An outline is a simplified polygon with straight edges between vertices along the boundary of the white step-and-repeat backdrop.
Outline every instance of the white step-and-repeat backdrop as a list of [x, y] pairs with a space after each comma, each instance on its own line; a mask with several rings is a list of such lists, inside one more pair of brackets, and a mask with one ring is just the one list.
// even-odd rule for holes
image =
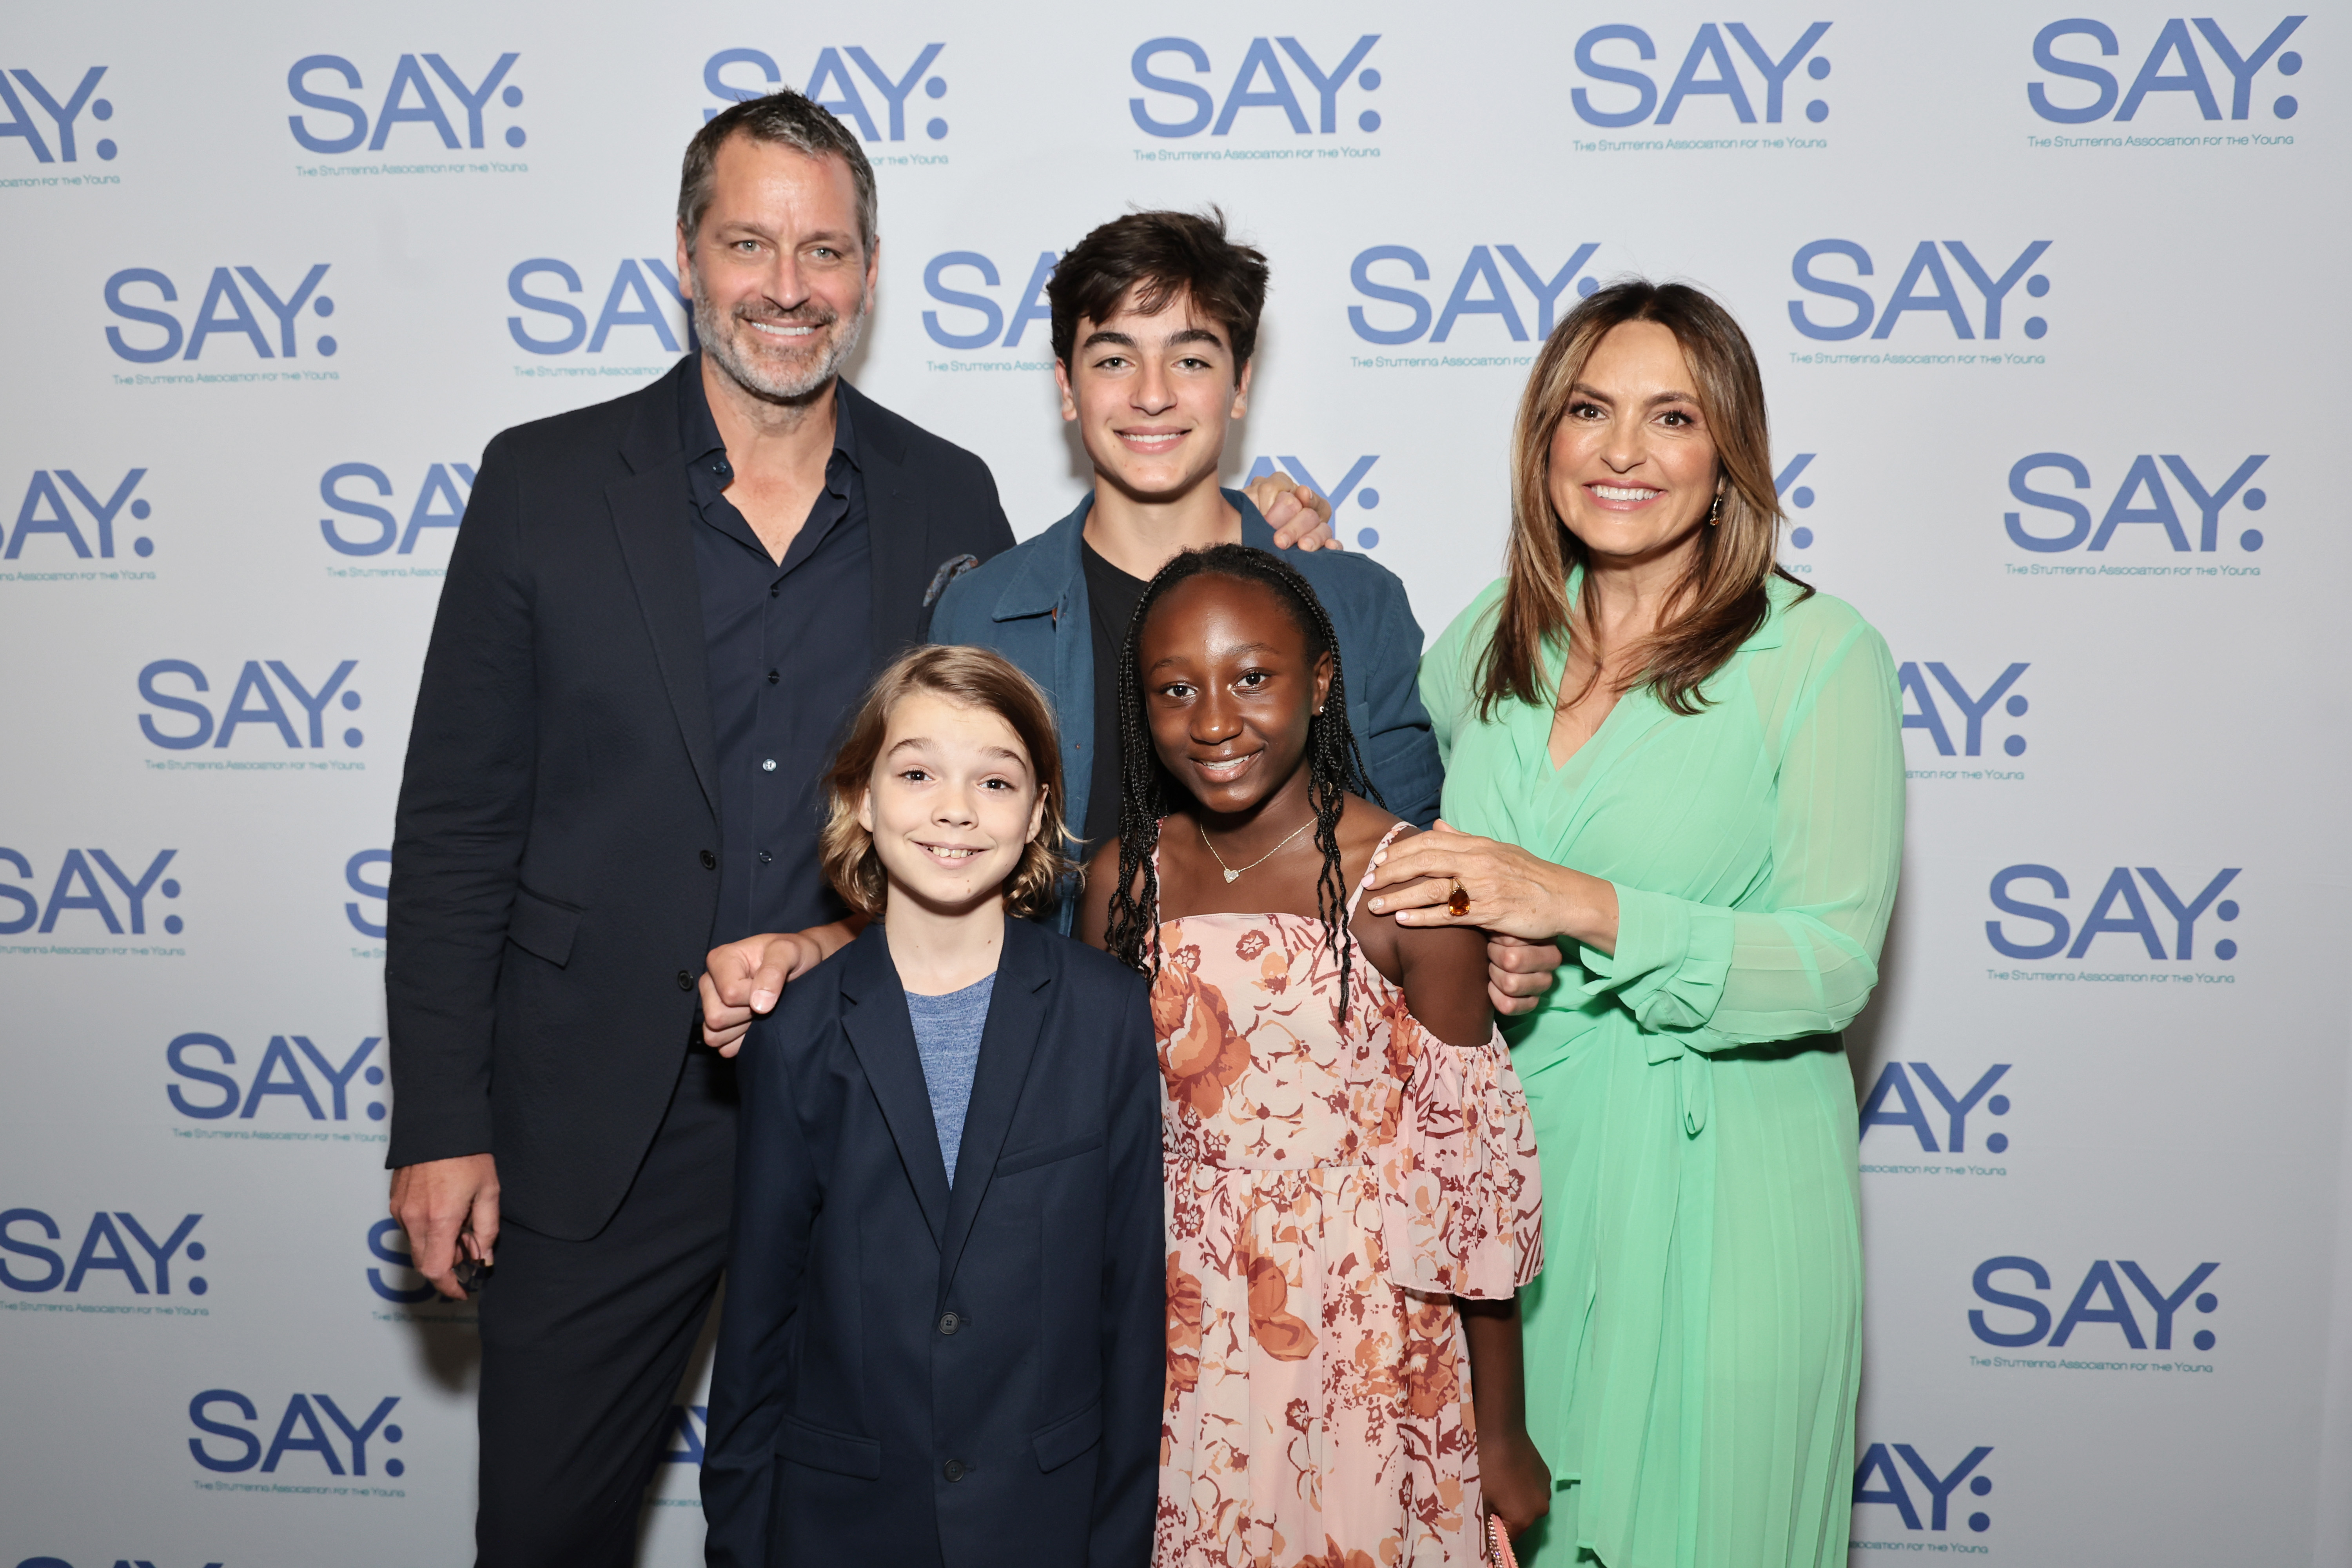
[[[1625, 271], [1696, 280], [1729, 301], [1754, 337], [1772, 401], [1790, 569], [1859, 606], [1892, 642], [1906, 687], [1911, 835], [1881, 996], [1853, 1036], [1870, 1290], [1853, 1561], [1925, 1552], [2063, 1568], [2091, 1563], [2337, 1564], [2352, 1559], [2352, 1168], [2347, 1066], [2346, 247], [2345, 17], [2235, 3], [2195, 17], [2142, 3], [1797, 5], [1201, 4], [1146, 18], [1065, 3], [806, 8], [487, 3], [196, 7], [16, 5], [0, 26], [0, 273], [8, 372], [0, 492], [0, 1564], [428, 1564], [469, 1555], [476, 1342], [468, 1310], [431, 1300], [385, 1218], [383, 925], [390, 826], [421, 650], [480, 449], [500, 426], [639, 388], [682, 351], [670, 219], [681, 147], [713, 108], [780, 84], [808, 89], [864, 136], [881, 180], [882, 284], [860, 385], [991, 461], [1019, 533], [1061, 516], [1085, 480], [1055, 409], [1042, 284], [1057, 251], [1128, 206], [1215, 203], [1273, 258], [1274, 294], [1236, 476], [1277, 467], [1328, 492], [1347, 542], [1395, 569], [1433, 635], [1500, 567], [1507, 418], [1537, 343], [1578, 296]], [[649, 1563], [698, 1562], [699, 1384], [686, 1388], [647, 1519]]]

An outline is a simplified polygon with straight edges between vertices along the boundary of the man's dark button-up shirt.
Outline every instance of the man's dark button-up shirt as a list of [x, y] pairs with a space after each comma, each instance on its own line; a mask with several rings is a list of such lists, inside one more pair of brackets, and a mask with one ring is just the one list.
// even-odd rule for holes
[[856, 436], [845, 401], [835, 399], [835, 437], [822, 493], [779, 564], [724, 492], [734, 477], [698, 373], [680, 378], [681, 432], [688, 467], [719, 780], [720, 845], [713, 944], [760, 932], [796, 931], [839, 918], [845, 908], [824, 882], [817, 852], [825, 812], [824, 773], [871, 672], [871, 574], [868, 520]]

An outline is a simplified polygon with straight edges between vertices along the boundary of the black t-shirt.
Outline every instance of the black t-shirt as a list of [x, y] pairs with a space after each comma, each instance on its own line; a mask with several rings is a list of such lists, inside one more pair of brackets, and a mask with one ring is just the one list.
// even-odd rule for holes
[[1118, 835], [1121, 783], [1118, 696], [1128, 626], [1149, 583], [1116, 568], [1082, 539], [1082, 559], [1089, 602], [1094, 662], [1094, 722], [1095, 742], [1086, 819], [1081, 828], [1087, 856]]

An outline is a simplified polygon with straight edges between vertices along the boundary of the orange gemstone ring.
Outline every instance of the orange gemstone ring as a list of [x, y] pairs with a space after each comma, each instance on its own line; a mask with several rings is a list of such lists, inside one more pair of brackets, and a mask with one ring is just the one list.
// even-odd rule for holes
[[1465, 917], [1469, 910], [1470, 896], [1456, 879], [1446, 907], [1450, 915], [1457, 919]]

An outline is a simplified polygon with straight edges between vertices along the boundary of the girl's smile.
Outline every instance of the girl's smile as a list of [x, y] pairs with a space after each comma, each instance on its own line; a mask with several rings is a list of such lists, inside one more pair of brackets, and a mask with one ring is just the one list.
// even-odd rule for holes
[[[1311, 814], [1303, 760], [1312, 718], [1325, 699], [1332, 672], [1328, 656], [1309, 659], [1306, 632], [1283, 597], [1265, 585], [1220, 574], [1203, 574], [1175, 584], [1158, 601], [1137, 645], [1145, 715], [1158, 757], [1211, 817], [1263, 816], [1276, 837]], [[1245, 839], [1255, 837], [1251, 825], [1230, 821], [1220, 829]]]

